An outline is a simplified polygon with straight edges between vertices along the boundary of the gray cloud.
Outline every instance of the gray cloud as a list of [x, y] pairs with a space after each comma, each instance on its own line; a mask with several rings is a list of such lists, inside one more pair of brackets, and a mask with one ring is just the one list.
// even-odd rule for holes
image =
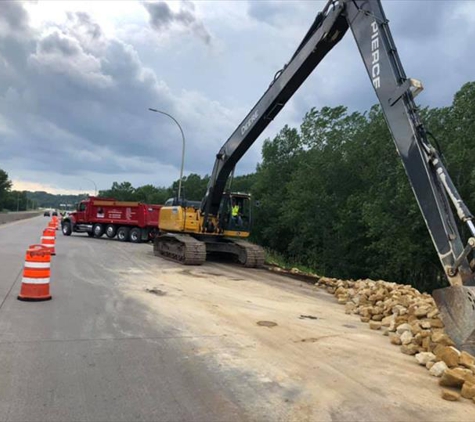
[[[417, 40], [420, 42], [438, 35], [445, 30], [445, 25], [458, 2], [444, 1], [410, 0], [399, 0], [396, 2], [382, 2], [388, 16], [390, 16], [390, 27], [399, 34], [399, 39], [404, 38], [404, 39]], [[395, 20], [393, 17], [399, 17]]]
[[45, 54], [53, 54], [58, 53], [59, 55], [68, 56], [70, 57], [79, 55], [81, 51], [79, 44], [76, 40], [69, 37], [63, 36], [57, 31], [50, 34], [39, 42], [38, 49], [40, 53]]
[[249, 16], [258, 21], [273, 24], [273, 20], [284, 12], [284, 8], [287, 11], [290, 5], [287, 3], [278, 2], [274, 1], [249, 1], [248, 4], [248, 12]]
[[167, 30], [173, 25], [184, 28], [190, 31], [196, 36], [203, 40], [207, 44], [211, 44], [211, 36], [210, 34], [202, 22], [196, 17], [195, 10], [193, 3], [186, 1], [180, 2], [180, 10], [177, 12], [172, 11], [168, 4], [163, 1], [148, 3], [150, 2], [142, 3], [149, 14], [150, 22], [151, 27], [159, 32]]
[[68, 19], [74, 22], [77, 30], [78, 29], [83, 32], [94, 41], [102, 37], [103, 34], [100, 26], [95, 22], [92, 19], [87, 13], [81, 12], [74, 13], [68, 13]]
[[28, 28], [28, 21], [29, 21], [27, 13], [19, 2], [11, 1], [2, 2], [2, 6], [1, 8], [2, 12], [0, 16], [0, 30], [7, 31], [15, 32], [19, 31], [22, 32]]
[[[169, 171], [180, 165], [181, 142], [177, 128], [167, 119], [147, 111], [151, 106], [168, 111], [180, 121], [187, 134], [187, 155], [193, 157], [213, 157], [221, 142], [220, 133], [230, 133], [232, 123], [225, 119], [229, 111], [200, 94], [186, 91], [172, 93], [169, 87], [157, 77], [155, 72], [143, 65], [136, 50], [130, 45], [115, 38], [108, 38], [97, 23], [84, 13], [69, 13], [67, 21], [50, 26], [44, 31], [35, 30], [27, 25], [20, 26], [23, 32], [23, 39], [17, 39], [11, 30], [0, 34], [0, 149], [2, 153], [2, 168], [7, 168], [13, 177], [27, 170], [41, 175], [43, 180], [88, 173], [102, 174], [101, 179], [109, 181], [109, 174], [121, 179], [132, 179], [166, 185], [179, 174]], [[212, 165], [196, 159], [187, 161], [187, 170], [205, 174]], [[0, 16], [5, 17], [4, 4], [0, 2]], [[207, 116], [213, 114], [215, 121], [207, 121]], [[26, 16], [15, 10], [17, 16]]]
[[[399, 0], [382, 2], [397, 47], [407, 74], [412, 77], [421, 79], [426, 89], [417, 100], [425, 105], [439, 106], [449, 104], [454, 93], [468, 80], [473, 80], [474, 56], [466, 53], [474, 49], [472, 45], [475, 38], [474, 17], [459, 11], [470, 2], [455, 1]], [[353, 109], [364, 110], [376, 101], [350, 31], [349, 31], [341, 43], [326, 57], [301, 89], [305, 93], [296, 95], [297, 106], [302, 113], [312, 106], [334, 105], [343, 104]], [[325, 2], [295, 2], [265, 1], [259, 2], [249, 1], [247, 14], [254, 20], [267, 23], [273, 27], [269, 30], [281, 28], [285, 21], [292, 22], [287, 26], [290, 33], [296, 21], [304, 22], [314, 18]], [[306, 26], [301, 26], [301, 36], [305, 34]], [[296, 47], [300, 39], [296, 36], [293, 42]], [[294, 10], [288, 8], [295, 5]]]

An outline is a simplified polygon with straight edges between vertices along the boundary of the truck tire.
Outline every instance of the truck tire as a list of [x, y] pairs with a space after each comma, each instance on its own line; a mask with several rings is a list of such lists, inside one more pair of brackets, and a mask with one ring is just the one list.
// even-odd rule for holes
[[107, 237], [111, 239], [115, 237], [117, 232], [117, 227], [111, 224], [110, 224], [106, 226], [105, 232]]
[[63, 235], [68, 236], [70, 236], [72, 232], [72, 227], [70, 222], [68, 221], [64, 222], [63, 221], [62, 227], [62, 231]]
[[94, 237], [101, 238], [104, 233], [104, 228], [102, 224], [96, 223], [93, 227], [93, 233]]
[[130, 230], [128, 227], [122, 226], [118, 228], [117, 232], [117, 236], [119, 240], [124, 242], [129, 241], [129, 234]]
[[94, 236], [94, 232], [92, 230], [91, 232], [87, 232], [87, 234], [89, 237], [93, 237]]
[[136, 227], [131, 229], [129, 237], [130, 237], [130, 241], [134, 243], [141, 243], [141, 229]]

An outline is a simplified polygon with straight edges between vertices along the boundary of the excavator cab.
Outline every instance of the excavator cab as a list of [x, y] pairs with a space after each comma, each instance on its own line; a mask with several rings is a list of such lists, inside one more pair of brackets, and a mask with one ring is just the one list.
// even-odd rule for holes
[[228, 236], [236, 236], [243, 237], [249, 234], [251, 227], [251, 199], [250, 194], [244, 193], [224, 193], [218, 215], [220, 231]]

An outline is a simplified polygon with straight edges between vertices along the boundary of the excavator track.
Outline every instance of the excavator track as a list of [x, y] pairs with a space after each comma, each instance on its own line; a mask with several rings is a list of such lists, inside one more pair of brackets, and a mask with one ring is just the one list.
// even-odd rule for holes
[[206, 260], [206, 247], [204, 243], [190, 236], [177, 234], [165, 234], [156, 237], [154, 241], [154, 255], [158, 256], [186, 265], [202, 265]]
[[232, 239], [232, 242], [239, 248], [239, 252], [238, 259], [240, 263], [249, 268], [259, 268], [263, 266], [265, 262], [265, 252], [263, 248], [257, 245], [248, 242], [243, 240]]

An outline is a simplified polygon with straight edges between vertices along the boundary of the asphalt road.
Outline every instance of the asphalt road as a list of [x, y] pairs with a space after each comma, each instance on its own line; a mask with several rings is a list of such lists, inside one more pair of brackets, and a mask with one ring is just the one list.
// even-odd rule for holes
[[441, 400], [438, 382], [410, 356], [404, 355], [379, 332], [371, 330], [354, 315], [346, 315], [331, 295], [312, 286], [262, 270], [248, 269], [220, 262], [208, 262], [200, 267], [185, 267], [153, 256], [151, 245], [126, 243], [105, 239], [91, 239], [84, 235], [63, 236], [58, 230], [55, 256], [52, 263], [51, 301], [36, 303], [18, 301], [24, 255], [28, 245], [37, 243], [48, 218], [38, 217], [0, 226], [0, 421], [239, 421], [468, 421], [475, 420], [474, 404], [466, 400], [454, 403]]
[[79, 236], [66, 238], [59, 232], [52, 264], [51, 289], [53, 299], [48, 302], [35, 303], [18, 301], [24, 255], [28, 245], [37, 243], [48, 218], [39, 217], [6, 225], [0, 228], [0, 389], [0, 421], [121, 421], [144, 420], [177, 421], [209, 421], [246, 420], [249, 416], [233, 399], [217, 375], [207, 369], [180, 338], [181, 334], [161, 325], [159, 320], [149, 322], [139, 302], [121, 296], [117, 289], [117, 280], [108, 279], [104, 257], [94, 251], [119, 242], [94, 240]]

